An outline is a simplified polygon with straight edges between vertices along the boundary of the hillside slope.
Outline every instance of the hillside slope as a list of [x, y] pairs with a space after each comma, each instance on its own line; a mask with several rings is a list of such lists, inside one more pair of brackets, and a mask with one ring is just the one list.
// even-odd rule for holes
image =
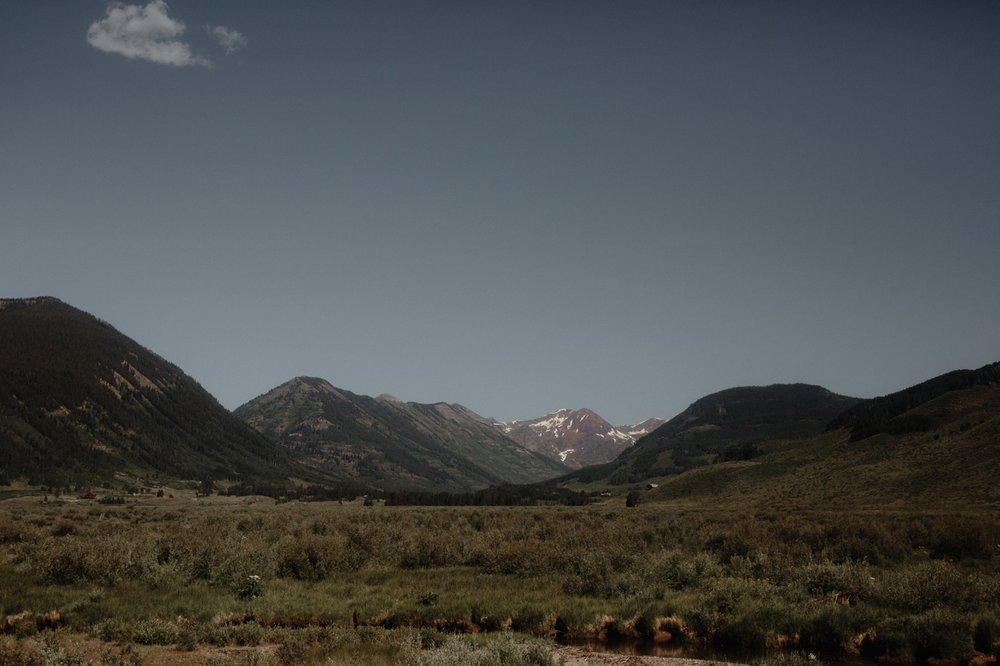
[[110, 481], [119, 472], [142, 478], [201, 479], [284, 479], [309, 471], [294, 464], [287, 451], [241, 423], [200, 386], [179, 369], [100, 320], [54, 298], [0, 299], [0, 476], [9, 481], [22, 477], [33, 484], [61, 487]]
[[284, 445], [323, 471], [350, 481], [365, 483], [389, 490], [426, 490], [462, 492], [502, 483], [529, 483], [565, 474], [566, 467], [527, 450], [501, 434], [490, 421], [459, 405], [406, 403], [386, 395], [373, 398], [334, 387], [323, 379], [299, 376], [236, 409], [233, 413], [260, 432]]
[[822, 433], [828, 422], [846, 409], [856, 404], [858, 399], [835, 394], [819, 386], [803, 384], [777, 384], [769, 386], [732, 388], [703, 397], [635, 444], [610, 463], [580, 470], [559, 480], [566, 487], [591, 486], [625, 487], [646, 482], [658, 482], [686, 471], [712, 462], [719, 456], [743, 457], [761, 442], [809, 437]]
[[1000, 488], [995, 480], [1000, 463], [1000, 364], [993, 364], [976, 371], [966, 370], [951, 373], [888, 396], [863, 402], [834, 420], [829, 430], [811, 439], [763, 444], [754, 459], [733, 461], [693, 470], [670, 481], [648, 495], [650, 499], [673, 500], [687, 499], [701, 504], [803, 508], [871, 509], [892, 507], [947, 510], [1000, 506]]

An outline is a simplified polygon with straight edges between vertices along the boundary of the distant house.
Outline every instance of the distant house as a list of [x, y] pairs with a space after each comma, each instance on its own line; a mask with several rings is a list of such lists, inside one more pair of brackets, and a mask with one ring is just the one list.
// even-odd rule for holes
[[89, 487], [88, 490], [79, 497], [82, 499], [96, 499], [96, 494]]
[[658, 487], [659, 484], [651, 483], [646, 485], [646, 490], [652, 490]]

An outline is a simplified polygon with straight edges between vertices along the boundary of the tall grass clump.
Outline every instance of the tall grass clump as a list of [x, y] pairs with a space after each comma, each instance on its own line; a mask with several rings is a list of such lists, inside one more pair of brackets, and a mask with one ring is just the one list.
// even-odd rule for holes
[[424, 652], [411, 652], [404, 657], [402, 663], [418, 666], [494, 666], [499, 663], [508, 666], [555, 666], [557, 662], [548, 643], [505, 632], [488, 636], [468, 635], [451, 637], [439, 648]]

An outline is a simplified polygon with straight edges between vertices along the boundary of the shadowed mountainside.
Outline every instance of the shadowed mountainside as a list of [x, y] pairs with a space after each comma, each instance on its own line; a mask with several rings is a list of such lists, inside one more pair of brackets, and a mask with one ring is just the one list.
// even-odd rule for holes
[[613, 462], [583, 469], [561, 478], [558, 482], [569, 487], [590, 486], [620, 487], [649, 482], [657, 482], [714, 461], [719, 455], [741, 457], [752, 453], [754, 447], [765, 441], [797, 439], [813, 436], [823, 432], [828, 422], [846, 409], [858, 403], [858, 399], [835, 394], [819, 386], [803, 384], [777, 384], [769, 386], [732, 388], [703, 397], [625, 451]]
[[443, 403], [429, 404], [407, 403], [386, 395], [373, 398], [333, 387], [323, 379], [299, 376], [236, 409], [234, 414], [266, 436], [284, 445], [317, 468], [350, 481], [393, 490], [425, 490], [462, 492], [504, 483], [528, 483], [555, 477], [565, 472], [567, 467], [526, 449], [504, 436], [491, 422], [460, 405]]
[[159, 477], [178, 479], [286, 479], [303, 474], [319, 481], [321, 476], [295, 464], [288, 452], [240, 422], [195, 381], [176, 367], [95, 317], [53, 298], [0, 299], [0, 475], [9, 481], [23, 477], [33, 484], [60, 487], [110, 481], [120, 472], [148, 479]]
[[828, 429], [848, 428], [852, 441], [858, 441], [879, 433], [896, 434], [927, 431], [940, 424], [940, 420], [925, 410], [915, 409], [933, 399], [950, 392], [1000, 382], [1000, 363], [994, 363], [975, 370], [958, 370], [947, 373], [895, 393], [863, 402], [841, 414], [829, 424]]
[[1000, 491], [995, 480], [1000, 462], [1000, 363], [978, 369], [951, 372], [896, 393], [860, 403], [832, 420], [827, 431], [815, 437], [796, 441], [763, 443], [752, 459], [727, 461], [679, 475], [648, 495], [650, 499], [671, 500], [688, 499], [699, 504], [807, 508], [872, 509], [889, 507], [943, 510], [996, 506], [1000, 501]]

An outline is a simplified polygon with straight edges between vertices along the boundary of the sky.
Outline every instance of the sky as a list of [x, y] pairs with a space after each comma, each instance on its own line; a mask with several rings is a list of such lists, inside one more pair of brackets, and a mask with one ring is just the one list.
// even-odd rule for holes
[[0, 297], [54, 296], [103, 320], [183, 369], [231, 409], [298, 375], [317, 376], [352, 392], [420, 402], [457, 402], [499, 420], [530, 419], [561, 408], [590, 408], [616, 425], [674, 415], [705, 394], [736, 386], [805, 382], [857, 397], [881, 396], [951, 370], [1000, 361], [1000, 2], [796, 0], [525, 1], [153, 0], [5, 0], [0, 5]]

